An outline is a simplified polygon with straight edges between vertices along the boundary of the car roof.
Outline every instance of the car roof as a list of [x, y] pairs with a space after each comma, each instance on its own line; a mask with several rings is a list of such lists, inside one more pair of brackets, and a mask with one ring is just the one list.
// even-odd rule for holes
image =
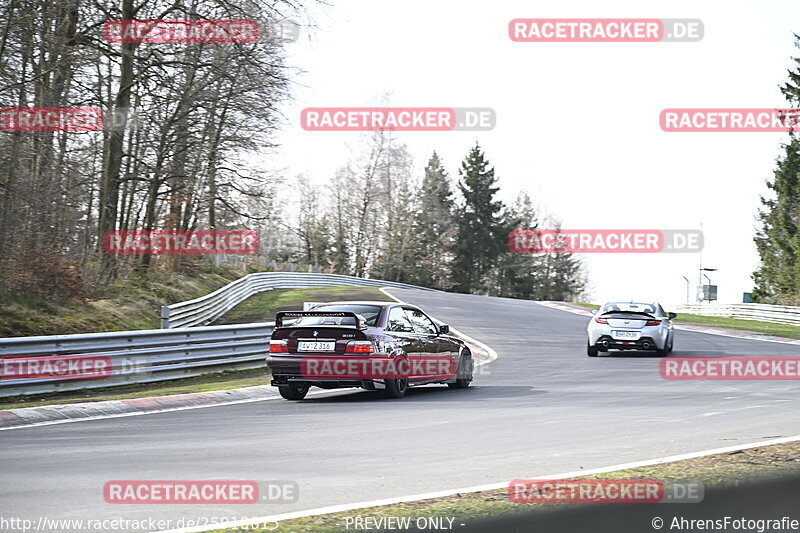
[[399, 302], [389, 301], [368, 301], [345, 301], [323, 302], [317, 304], [318, 306], [337, 305], [372, 305], [379, 306], [383, 307], [391, 305], [399, 305]]
[[602, 305], [615, 304], [640, 304], [656, 306], [659, 303], [650, 301], [636, 300], [609, 300]]

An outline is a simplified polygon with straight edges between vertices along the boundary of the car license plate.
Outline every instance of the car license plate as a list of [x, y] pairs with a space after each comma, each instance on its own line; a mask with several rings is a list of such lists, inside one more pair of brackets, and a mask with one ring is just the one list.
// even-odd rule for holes
[[639, 336], [639, 332], [631, 331], [612, 331], [613, 338], [626, 339], [637, 339]]
[[326, 352], [331, 352], [335, 351], [335, 341], [298, 341], [298, 351], [303, 352], [308, 352], [312, 351], [317, 352], [321, 351]]

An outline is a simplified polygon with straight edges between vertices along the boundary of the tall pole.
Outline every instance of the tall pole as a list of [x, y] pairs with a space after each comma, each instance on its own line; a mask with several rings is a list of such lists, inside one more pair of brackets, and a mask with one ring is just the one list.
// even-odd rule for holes
[[[702, 289], [702, 275], [703, 271], [702, 260], [702, 247], [699, 253], [698, 283], [698, 292], [696, 296], [696, 301], [701, 304], [703, 300]], [[703, 241], [705, 244], [705, 237], [703, 233], [703, 224], [701, 221], [700, 226], [700, 230]]]
[[708, 291], [707, 300], [709, 304], [711, 301], [711, 296], [710, 291], [711, 281], [709, 277], [707, 275], [703, 274], [703, 275], [706, 279], [708, 282]]

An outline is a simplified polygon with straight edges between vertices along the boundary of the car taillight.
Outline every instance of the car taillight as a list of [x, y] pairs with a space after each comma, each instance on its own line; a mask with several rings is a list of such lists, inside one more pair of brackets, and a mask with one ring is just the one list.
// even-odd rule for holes
[[373, 347], [371, 341], [350, 341], [346, 348], [345, 353], [352, 354], [368, 354], [373, 353]]
[[270, 353], [288, 353], [288, 346], [286, 340], [270, 340]]
[[661, 324], [661, 321], [659, 320], [650, 320], [646, 322], [646, 326], [657, 326]]
[[603, 318], [597, 317], [594, 318], [594, 319], [597, 323], [604, 324], [608, 324], [608, 320]]

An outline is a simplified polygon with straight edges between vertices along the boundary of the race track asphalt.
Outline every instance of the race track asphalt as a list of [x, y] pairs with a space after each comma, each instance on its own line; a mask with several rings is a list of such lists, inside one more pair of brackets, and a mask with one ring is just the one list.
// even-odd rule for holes
[[[404, 400], [384, 400], [379, 393], [354, 390], [325, 393], [296, 403], [280, 400], [0, 431], [0, 517], [101, 519], [120, 517], [131, 519], [170, 519], [172, 528], [182, 519], [260, 516], [581, 470], [800, 434], [800, 419], [796, 409], [799, 389], [797, 381], [667, 381], [660, 377], [656, 355], [634, 355], [588, 358], [585, 353], [585, 328], [588, 318], [526, 301], [392, 288], [390, 293], [423, 309], [462, 332], [492, 347], [500, 357], [480, 370], [471, 389], [452, 391], [441, 385], [413, 389]], [[115, 505], [104, 502], [103, 487], [107, 481], [129, 479], [178, 480], [230, 479], [294, 481], [300, 488], [296, 502], [237, 505]], [[678, 331], [673, 356], [800, 356], [800, 346]]]

